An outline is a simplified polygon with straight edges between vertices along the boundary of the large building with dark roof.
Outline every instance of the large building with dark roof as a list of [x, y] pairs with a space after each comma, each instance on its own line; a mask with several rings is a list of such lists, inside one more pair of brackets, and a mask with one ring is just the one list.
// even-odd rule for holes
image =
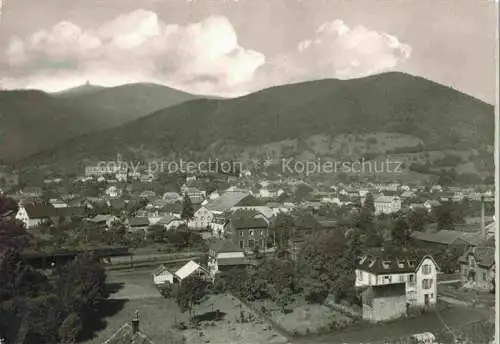
[[397, 283], [401, 283], [405, 284], [406, 292], [406, 302], [409, 307], [418, 307], [431, 306], [435, 304], [437, 300], [437, 274], [439, 269], [433, 257], [428, 255], [421, 257], [404, 254], [397, 256], [385, 254], [382, 252], [376, 255], [367, 255], [362, 257], [357, 261], [355, 286], [361, 288], [365, 287], [391, 285]]

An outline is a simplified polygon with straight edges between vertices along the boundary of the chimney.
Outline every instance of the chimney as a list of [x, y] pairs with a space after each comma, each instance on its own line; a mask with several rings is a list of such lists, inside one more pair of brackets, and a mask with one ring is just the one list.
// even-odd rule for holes
[[132, 321], [132, 333], [135, 334], [139, 332], [139, 326], [140, 322], [139, 317], [139, 313], [137, 310], [135, 313], [135, 317]]
[[484, 196], [481, 196], [481, 220], [480, 218], [481, 224], [480, 223], [481, 229], [481, 233], [485, 238], [487, 235], [485, 227], [485, 218], [484, 201]]

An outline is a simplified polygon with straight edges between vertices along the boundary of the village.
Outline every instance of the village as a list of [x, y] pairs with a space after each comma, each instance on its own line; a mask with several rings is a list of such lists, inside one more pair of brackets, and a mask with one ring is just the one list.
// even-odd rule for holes
[[71, 178], [60, 176], [47, 177], [39, 184], [23, 184], [14, 173], [4, 172], [0, 177], [3, 196], [15, 200], [19, 208], [12, 217], [22, 222], [27, 231], [38, 240], [40, 249], [23, 252], [24, 259], [46, 274], [71, 260], [80, 252], [97, 251], [106, 269], [108, 283], [114, 289], [109, 300], [123, 303], [122, 308], [106, 319], [107, 325], [88, 339], [88, 343], [122, 343], [127, 336], [146, 338], [150, 343], [328, 343], [334, 340], [353, 343], [403, 338], [418, 333], [433, 333], [442, 341], [469, 327], [490, 326], [485, 332], [494, 329], [495, 258], [493, 190], [488, 186], [475, 187], [443, 186], [436, 183], [423, 186], [402, 183], [340, 182], [333, 184], [273, 174], [250, 172], [228, 175], [220, 173], [189, 175], [181, 174], [155, 175], [151, 173], [90, 167], [84, 175]]

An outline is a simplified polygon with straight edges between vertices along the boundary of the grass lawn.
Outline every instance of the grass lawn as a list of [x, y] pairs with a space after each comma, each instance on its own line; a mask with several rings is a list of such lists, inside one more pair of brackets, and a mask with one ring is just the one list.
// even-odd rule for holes
[[492, 315], [484, 310], [467, 307], [449, 307], [436, 312], [429, 312], [414, 318], [405, 318], [385, 323], [369, 324], [365, 323], [351, 328], [312, 338], [297, 339], [296, 343], [319, 344], [344, 343], [348, 344], [371, 343], [377, 343], [386, 340], [407, 337], [412, 334], [423, 332], [439, 333], [449, 327], [453, 329], [460, 329], [463, 325], [478, 321], [490, 319]]
[[[252, 311], [242, 304], [234, 297], [224, 294], [212, 295], [202, 304], [196, 307], [196, 315], [210, 314], [213, 310], [219, 309], [224, 315], [222, 320], [217, 322], [211, 321], [206, 321], [201, 323], [199, 329], [190, 329], [183, 331], [186, 338], [186, 343], [193, 344], [211, 343], [216, 344], [261, 344], [286, 343], [287, 339], [277, 333], [267, 324], [259, 319]], [[251, 317], [248, 322], [240, 323], [240, 314], [242, 310], [247, 318]]]
[[174, 335], [179, 341], [182, 336], [175, 332], [173, 326], [175, 323], [175, 316], [181, 314], [176, 304], [170, 300], [164, 299], [160, 297], [152, 298], [137, 299], [126, 301], [121, 309], [117, 313], [106, 319], [106, 327], [102, 330], [92, 339], [84, 342], [90, 344], [102, 344], [117, 331], [120, 327], [134, 318], [136, 310], [140, 312], [140, 329], [157, 344], [169, 343]]
[[[182, 337], [186, 338], [186, 343], [198, 343], [231, 344], [236, 343], [247, 344], [286, 343], [286, 339], [278, 334], [270, 327], [255, 316], [251, 317], [252, 312], [234, 298], [225, 294], [217, 295], [210, 295], [199, 305], [194, 308], [194, 312], [200, 320], [200, 324], [196, 329], [191, 327], [184, 331], [179, 331], [177, 326], [181, 321], [189, 325], [189, 315], [181, 313], [175, 301], [161, 297], [153, 283], [150, 270], [143, 271], [116, 271], [108, 274], [108, 283], [112, 294], [109, 301], [103, 309], [104, 324], [95, 328], [94, 337], [83, 342], [87, 344], [100, 344], [104, 342], [126, 323], [133, 319], [136, 311], [140, 312], [140, 330], [149, 337], [156, 344], [174, 344], [181, 343]], [[220, 321], [216, 321], [209, 315], [218, 309], [223, 316]], [[240, 323], [242, 310], [246, 319], [254, 318], [247, 322]]]
[[321, 333], [329, 331], [336, 328], [349, 326], [353, 321], [351, 318], [326, 306], [317, 304], [309, 304], [301, 298], [297, 298], [295, 302], [289, 307], [293, 312], [286, 314], [271, 300], [259, 300], [252, 303], [252, 306], [259, 310], [265, 308], [273, 321], [291, 335], [303, 335]]

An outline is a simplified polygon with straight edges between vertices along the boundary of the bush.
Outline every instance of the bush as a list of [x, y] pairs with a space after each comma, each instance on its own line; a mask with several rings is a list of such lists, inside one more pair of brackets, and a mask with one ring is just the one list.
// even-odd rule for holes
[[213, 290], [214, 293], [216, 294], [220, 294], [226, 292], [227, 288], [227, 284], [225, 280], [221, 278], [217, 278], [214, 283]]
[[161, 285], [160, 285], [157, 287], [161, 295], [165, 298], [171, 298], [173, 294], [173, 287], [170, 283], [166, 283]]

